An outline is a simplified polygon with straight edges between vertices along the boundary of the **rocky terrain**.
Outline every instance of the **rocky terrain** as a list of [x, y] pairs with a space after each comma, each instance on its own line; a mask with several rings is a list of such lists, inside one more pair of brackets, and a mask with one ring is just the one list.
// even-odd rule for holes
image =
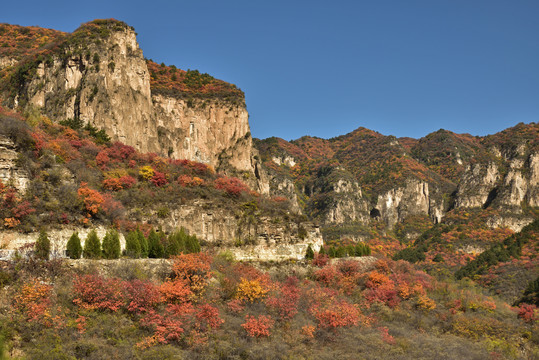
[[236, 86], [195, 70], [184, 70], [143, 58], [134, 29], [119, 20], [92, 20], [71, 33], [0, 23], [0, 357], [70, 359], [132, 358], [137, 359], [285, 359], [373, 358], [431, 359], [444, 353], [447, 359], [526, 359], [539, 357], [539, 232], [539, 123], [518, 124], [496, 134], [480, 137], [440, 130], [419, 139], [389, 137], [363, 127], [330, 140], [307, 136], [289, 142], [278, 138], [252, 139], [244, 95]]

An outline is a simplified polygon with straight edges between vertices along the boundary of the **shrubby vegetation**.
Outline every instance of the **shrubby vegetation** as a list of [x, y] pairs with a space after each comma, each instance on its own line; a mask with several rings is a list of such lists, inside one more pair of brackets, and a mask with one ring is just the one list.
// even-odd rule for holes
[[0, 329], [5, 336], [5, 347], [8, 352], [15, 348], [30, 358], [140, 358], [145, 359], [182, 357], [195, 359], [250, 358], [254, 359], [311, 358], [340, 358], [351, 354], [368, 359], [396, 356], [400, 358], [427, 359], [444, 351], [449, 359], [498, 357], [503, 358], [532, 358], [539, 354], [539, 341], [535, 310], [526, 304], [512, 309], [502, 302], [462, 283], [440, 282], [406, 262], [381, 259], [368, 266], [353, 259], [323, 264], [314, 260], [307, 275], [298, 278], [280, 270], [273, 276], [247, 264], [234, 262], [223, 256], [195, 253], [174, 256], [166, 277], [148, 278], [143, 270], [127, 276], [122, 269], [119, 276], [104, 276], [98, 267], [70, 269], [59, 262], [54, 263], [32, 258], [19, 258], [16, 263], [3, 265], [0, 273], [10, 287], [3, 287]]

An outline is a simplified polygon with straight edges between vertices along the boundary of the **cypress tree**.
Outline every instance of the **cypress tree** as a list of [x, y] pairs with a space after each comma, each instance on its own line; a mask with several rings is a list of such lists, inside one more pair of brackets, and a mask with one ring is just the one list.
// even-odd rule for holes
[[92, 230], [88, 235], [85, 242], [83, 250], [83, 254], [84, 258], [91, 259], [96, 259], [100, 258], [101, 254], [101, 244], [99, 239], [95, 230]]
[[71, 236], [66, 246], [66, 254], [69, 258], [74, 259], [79, 259], [81, 258], [82, 250], [81, 242], [80, 237], [79, 237], [77, 232], [74, 232]]
[[335, 258], [336, 256], [336, 251], [334, 247], [335, 246], [330, 246], [328, 250], [328, 254], [330, 258]]
[[335, 257], [340, 258], [345, 257], [346, 255], [346, 248], [342, 246], [338, 246], [335, 252]]
[[201, 249], [199, 242], [196, 236], [194, 235], [190, 235], [192, 236], [187, 236], [186, 245], [186, 252], [191, 253], [199, 253]]
[[179, 234], [176, 231], [168, 236], [165, 246], [165, 257], [170, 258], [171, 256], [178, 255], [180, 252]]
[[119, 239], [119, 233], [113, 229], [109, 231], [108, 230], [105, 236], [102, 243], [102, 247], [103, 257], [107, 259], [118, 259], [120, 255], [121, 251], [121, 247]]
[[35, 255], [40, 259], [47, 260], [49, 259], [50, 251], [51, 244], [47, 234], [44, 230], [41, 230], [38, 238], [36, 242], [34, 247]]
[[185, 229], [182, 226], [177, 234], [177, 239], [179, 246], [179, 253], [187, 253], [187, 247], [188, 237], [189, 237]]
[[131, 258], [139, 258], [141, 255], [141, 245], [139, 241], [137, 231], [132, 231], [127, 234], [126, 239], [126, 255]]
[[148, 257], [151, 258], [162, 258], [164, 255], [164, 249], [162, 243], [161, 245], [160, 236], [152, 229], [148, 237], [148, 244], [149, 252]]
[[314, 257], [314, 252], [310, 244], [309, 244], [307, 249], [306, 252], [305, 258], [309, 260], [312, 260]]
[[141, 250], [140, 255], [143, 258], [147, 258], [149, 255], [149, 246], [148, 241], [141, 230], [139, 229], [138, 228], [136, 232], [137, 234], [137, 238], [140, 245]]

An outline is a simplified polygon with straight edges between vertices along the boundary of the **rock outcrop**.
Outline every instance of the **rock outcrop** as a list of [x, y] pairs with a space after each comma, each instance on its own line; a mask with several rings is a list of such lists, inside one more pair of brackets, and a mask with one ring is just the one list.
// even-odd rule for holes
[[19, 156], [18, 152], [16, 151], [15, 144], [8, 138], [0, 135], [0, 179], [3, 184], [9, 184], [14, 186], [20, 193], [25, 193], [29, 180], [29, 175], [25, 170], [17, 165], [17, 160]]
[[269, 192], [269, 185], [255, 157], [248, 120], [248, 114], [243, 102], [234, 103], [221, 98], [184, 96], [180, 93], [165, 95], [153, 92], [150, 81], [150, 71], [137, 42], [135, 30], [122, 22], [111, 20], [86, 23], [64, 39], [56, 48], [37, 60], [21, 60], [18, 64], [12, 58], [1, 58], [1, 67], [15, 66], [15, 72], [27, 71], [15, 88], [4, 94], [10, 107], [37, 107], [54, 121], [73, 120], [83, 125], [90, 124], [105, 131], [111, 139], [134, 147], [142, 152], [152, 152], [178, 159], [186, 159], [206, 163], [221, 171], [240, 176], [255, 189], [263, 193]]

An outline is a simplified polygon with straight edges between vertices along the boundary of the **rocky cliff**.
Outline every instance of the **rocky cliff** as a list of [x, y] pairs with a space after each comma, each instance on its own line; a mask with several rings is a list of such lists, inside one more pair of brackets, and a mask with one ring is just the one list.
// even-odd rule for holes
[[[361, 128], [349, 134], [328, 140], [306, 137], [290, 142], [274, 138], [254, 142], [273, 180], [270, 192], [278, 194], [285, 192], [292, 198], [296, 197], [301, 200], [302, 209], [310, 217], [333, 229], [339, 224], [356, 227], [372, 225], [381, 220], [391, 229], [418, 216], [428, 216], [433, 224], [441, 222], [451, 209], [475, 208], [499, 210], [487, 220], [491, 227], [509, 227], [516, 232], [534, 219], [533, 209], [537, 207], [539, 199], [538, 186], [539, 124], [518, 125], [497, 134], [481, 138], [440, 130], [419, 140], [386, 136]], [[293, 183], [294, 187], [282, 185], [288, 182]]]
[[37, 107], [50, 118], [59, 121], [71, 121], [82, 126], [90, 124], [99, 129], [104, 129], [111, 139], [134, 147], [143, 152], [155, 152], [169, 157], [185, 159], [207, 163], [217, 169], [243, 176], [246, 181], [263, 193], [268, 191], [268, 185], [263, 180], [263, 173], [256, 161], [242, 92], [231, 85], [212, 78], [203, 73], [179, 71], [163, 82], [167, 74], [165, 70], [148, 68], [157, 65], [145, 60], [137, 42], [134, 29], [124, 23], [113, 20], [97, 20], [83, 25], [72, 34], [68, 34], [18, 60], [6, 54], [1, 58], [5, 76], [10, 79], [4, 85], [5, 104], [15, 108]]

